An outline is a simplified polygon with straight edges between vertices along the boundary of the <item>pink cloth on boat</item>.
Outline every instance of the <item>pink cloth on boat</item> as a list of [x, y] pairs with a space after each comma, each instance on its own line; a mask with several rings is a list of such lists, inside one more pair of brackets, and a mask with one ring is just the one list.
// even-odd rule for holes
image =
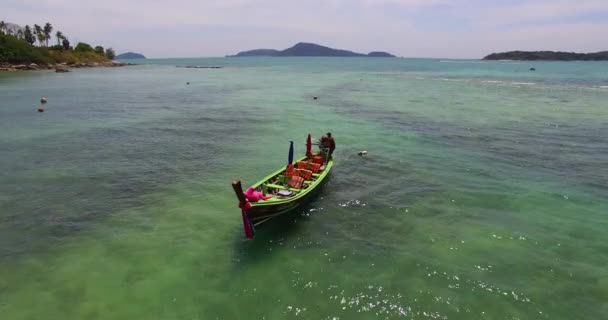
[[251, 202], [257, 202], [260, 200], [267, 200], [271, 198], [270, 196], [265, 196], [260, 192], [254, 191], [254, 189], [250, 187], [251, 188], [248, 188], [244, 194], [248, 201], [249, 200]]

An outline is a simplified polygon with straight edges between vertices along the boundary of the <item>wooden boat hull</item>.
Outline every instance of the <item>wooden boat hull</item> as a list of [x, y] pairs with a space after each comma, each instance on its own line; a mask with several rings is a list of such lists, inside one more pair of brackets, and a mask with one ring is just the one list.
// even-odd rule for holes
[[[330, 160], [325, 163], [324, 170], [314, 176], [314, 181], [309, 181], [307, 188], [303, 188], [299, 190], [295, 190], [295, 195], [288, 198], [284, 198], [276, 197], [268, 200], [251, 203], [251, 207], [247, 211], [250, 221], [256, 226], [274, 217], [291, 212], [310, 201], [318, 192], [327, 179], [333, 164], [333, 160]], [[285, 169], [280, 169], [251, 186], [254, 189], [259, 188], [270, 181], [274, 178], [284, 173]], [[299, 161], [306, 160], [306, 157], [298, 160]], [[286, 186], [282, 188], [288, 189]]]
[[255, 226], [256, 226], [272, 218], [280, 215], [289, 213], [297, 209], [306, 204], [315, 197], [318, 193], [320, 189], [327, 179], [325, 179], [313, 190], [300, 199], [288, 202], [287, 203], [263, 205], [252, 206], [248, 211], [249, 216]]

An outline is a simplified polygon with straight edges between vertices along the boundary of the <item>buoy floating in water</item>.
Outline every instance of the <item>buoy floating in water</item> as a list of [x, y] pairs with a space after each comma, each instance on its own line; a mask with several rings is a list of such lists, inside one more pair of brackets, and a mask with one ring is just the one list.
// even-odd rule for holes
[[42, 104], [48, 103], [47, 102], [47, 98], [46, 97], [42, 97], [40, 101]]
[[313, 99], [316, 100], [319, 98], [316, 96], [314, 96]]
[[36, 110], [41, 113], [44, 112], [44, 108], [40, 107]]
[[359, 151], [358, 154], [359, 156], [363, 156], [367, 155], [368, 152], [365, 150], [363, 151]]

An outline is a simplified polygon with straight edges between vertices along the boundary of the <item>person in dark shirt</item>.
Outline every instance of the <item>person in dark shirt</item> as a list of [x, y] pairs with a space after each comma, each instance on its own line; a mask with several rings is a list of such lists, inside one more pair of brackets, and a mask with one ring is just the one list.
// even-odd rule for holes
[[328, 143], [329, 151], [329, 155], [331, 158], [336, 147], [335, 141], [332, 136], [330, 132], [327, 133]]
[[335, 141], [332, 136], [330, 132], [328, 132], [327, 135], [323, 136], [320, 140], [320, 147], [322, 148], [323, 152], [324, 153], [325, 153], [330, 159], [335, 149]]

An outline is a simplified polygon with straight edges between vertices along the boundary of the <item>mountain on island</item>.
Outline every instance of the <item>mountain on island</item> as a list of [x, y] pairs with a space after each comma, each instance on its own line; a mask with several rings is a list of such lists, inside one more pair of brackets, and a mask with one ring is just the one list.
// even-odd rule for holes
[[138, 53], [130, 52], [126, 52], [128, 53], [123, 53], [116, 56], [115, 58], [118, 59], [145, 59], [147, 58], [143, 55]]
[[271, 49], [254, 49], [256, 50], [244, 51], [239, 53], [235, 56], [241, 57], [256, 56], [276, 56], [280, 52], [279, 50]]
[[238, 54], [228, 57], [247, 57], [256, 56], [279, 57], [396, 57], [389, 53], [376, 51], [366, 54], [357, 53], [352, 51], [332, 48], [311, 43], [305, 43], [301, 42], [291, 47], [280, 51], [279, 50], [269, 49], [259, 49], [240, 52]]
[[559, 52], [551, 51], [509, 51], [511, 52], [493, 53], [485, 57], [484, 60], [515, 60], [536, 61], [540, 60], [553, 61], [601, 61], [608, 60], [608, 51], [592, 53]]

